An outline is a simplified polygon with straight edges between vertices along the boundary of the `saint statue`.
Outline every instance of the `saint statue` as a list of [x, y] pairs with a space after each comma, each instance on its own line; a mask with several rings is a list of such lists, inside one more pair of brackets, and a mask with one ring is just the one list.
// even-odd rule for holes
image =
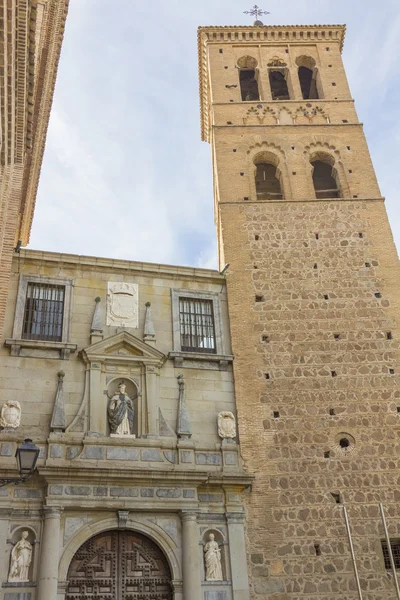
[[206, 581], [222, 581], [223, 579], [221, 561], [221, 552], [218, 544], [215, 540], [215, 537], [213, 533], [209, 533], [209, 540], [204, 547], [205, 559], [206, 577]]
[[28, 540], [29, 531], [23, 531], [20, 540], [15, 544], [11, 553], [11, 561], [8, 582], [16, 582], [29, 581], [29, 569], [32, 558], [32, 546]]
[[126, 386], [123, 380], [118, 384], [118, 391], [110, 400], [108, 407], [108, 416], [111, 434], [122, 435], [133, 435], [134, 427], [134, 408], [132, 400], [126, 393]]

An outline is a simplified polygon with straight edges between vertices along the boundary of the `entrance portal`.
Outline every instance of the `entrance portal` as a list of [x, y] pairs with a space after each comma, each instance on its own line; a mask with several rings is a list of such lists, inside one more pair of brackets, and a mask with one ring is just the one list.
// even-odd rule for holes
[[72, 560], [68, 573], [68, 586], [65, 600], [167, 600], [172, 600], [171, 577], [170, 568], [164, 555], [158, 546], [148, 538], [141, 534], [131, 531], [111, 531], [102, 533], [88, 540], [77, 552]]

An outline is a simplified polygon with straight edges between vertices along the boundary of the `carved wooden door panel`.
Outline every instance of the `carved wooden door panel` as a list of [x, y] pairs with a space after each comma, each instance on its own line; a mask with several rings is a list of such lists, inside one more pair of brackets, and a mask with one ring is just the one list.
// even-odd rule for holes
[[71, 563], [68, 573], [68, 584], [66, 600], [172, 600], [171, 581], [170, 570], [165, 557], [159, 547], [146, 537], [140, 534], [129, 531], [113, 531], [100, 534], [87, 541], [76, 553]]

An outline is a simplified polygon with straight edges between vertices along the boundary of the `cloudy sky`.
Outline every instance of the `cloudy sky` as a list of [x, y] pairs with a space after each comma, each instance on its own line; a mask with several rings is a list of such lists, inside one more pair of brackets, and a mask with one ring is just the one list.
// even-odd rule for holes
[[[253, 6], [255, 0], [155, 0], [146, 2], [136, 0], [71, 0], [31, 239], [30, 248], [144, 261], [211, 267], [217, 267], [213, 209], [210, 147], [200, 140], [196, 32], [198, 25], [239, 25], [253, 22], [243, 11]], [[400, 13], [398, 0], [318, 0], [287, 0], [279, 2], [260, 0], [259, 5], [272, 13], [263, 22], [273, 24], [346, 23], [348, 27], [344, 55], [345, 64], [360, 118], [363, 122], [396, 241], [400, 248], [400, 167], [398, 158], [400, 139]]]

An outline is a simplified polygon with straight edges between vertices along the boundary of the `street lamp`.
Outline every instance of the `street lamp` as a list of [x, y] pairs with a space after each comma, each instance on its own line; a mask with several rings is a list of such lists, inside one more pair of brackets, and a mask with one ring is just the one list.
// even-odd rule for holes
[[25, 439], [23, 443], [17, 448], [15, 456], [17, 460], [17, 463], [20, 476], [19, 478], [6, 478], [0, 477], [0, 488], [8, 484], [13, 483], [17, 485], [28, 480], [35, 470], [40, 451], [40, 449], [33, 443], [31, 439]]

